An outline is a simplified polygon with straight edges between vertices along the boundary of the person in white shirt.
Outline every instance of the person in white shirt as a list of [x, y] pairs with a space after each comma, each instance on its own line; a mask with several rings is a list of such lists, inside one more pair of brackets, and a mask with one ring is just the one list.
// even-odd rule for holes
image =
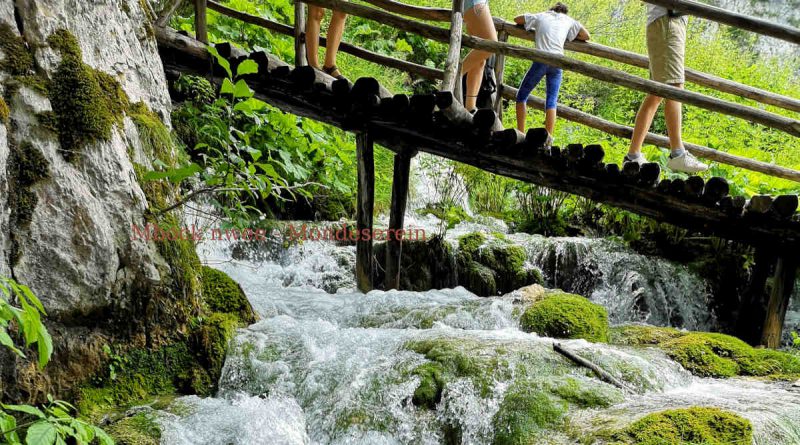
[[[650, 65], [650, 76], [652, 80], [680, 88], [684, 88], [685, 78], [685, 51], [688, 20], [686, 16], [656, 5], [647, 4], [647, 42]], [[697, 159], [685, 149], [682, 139], [682, 103], [668, 99], [665, 104], [664, 112], [671, 151], [668, 167], [673, 170], [692, 174], [707, 170], [708, 166]], [[624, 159], [624, 163], [633, 162], [641, 165], [648, 162], [641, 152], [642, 146], [663, 98], [648, 93], [637, 114], [629, 152]]]
[[[559, 2], [548, 11], [536, 14], [525, 14], [515, 18], [515, 22], [529, 31], [535, 31], [535, 39], [536, 49], [547, 52], [562, 55], [564, 54], [564, 45], [566, 41], [579, 40], [585, 41], [590, 39], [589, 32], [577, 21], [568, 16], [568, 7]], [[524, 133], [527, 113], [527, 101], [532, 90], [536, 87], [543, 77], [546, 77], [546, 86], [545, 127], [549, 135], [547, 145], [552, 144], [554, 130], [557, 114], [557, 102], [563, 74], [562, 69], [538, 62], [534, 62], [521, 83], [516, 99], [517, 104], [516, 108], [517, 128]]]

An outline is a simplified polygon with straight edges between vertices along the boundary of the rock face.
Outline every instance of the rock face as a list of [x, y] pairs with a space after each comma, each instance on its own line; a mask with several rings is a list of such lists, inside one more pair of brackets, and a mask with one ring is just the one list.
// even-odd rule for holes
[[[26, 364], [0, 355], [0, 393], [2, 399], [33, 399], [47, 392], [62, 393], [101, 366], [100, 344], [110, 340], [149, 345], [161, 341], [159, 332], [180, 332], [186, 314], [192, 311], [194, 295], [176, 275], [175, 261], [153, 242], [131, 240], [132, 226], [144, 226], [148, 198], [137, 180], [135, 166], [149, 167], [154, 155], [142, 135], [131, 104], [154, 125], [168, 125], [170, 99], [151, 24], [154, 16], [149, 2], [136, 0], [0, 0], [0, 24], [5, 34], [0, 49], [0, 91], [11, 113], [0, 129], [0, 273], [29, 286], [44, 304], [56, 348], [53, 362], [83, 360], [85, 365], [70, 368], [62, 364], [50, 364], [50, 375], [25, 375]], [[91, 140], [84, 138], [80, 146], [64, 148], [64, 128], [79, 127], [68, 113], [59, 117], [55, 106], [67, 100], [79, 100], [82, 90], [74, 92], [75, 98], [53, 97], [54, 85], [71, 72], [63, 68], [68, 55], [81, 75], [89, 74], [105, 95], [111, 90], [113, 100], [101, 108], [125, 110], [112, 118], [110, 133]], [[50, 39], [63, 30], [77, 42], [78, 50]], [[13, 62], [27, 51], [30, 64]], [[153, 329], [152, 321], [158, 319], [162, 329]], [[87, 126], [97, 119], [89, 113]], [[184, 254], [194, 255], [193, 249], [183, 249]]]

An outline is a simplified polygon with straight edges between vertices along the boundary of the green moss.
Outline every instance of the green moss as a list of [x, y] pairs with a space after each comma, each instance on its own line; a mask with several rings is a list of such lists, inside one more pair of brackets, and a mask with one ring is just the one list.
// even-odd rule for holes
[[542, 300], [535, 303], [525, 310], [520, 321], [522, 330], [529, 332], [534, 332], [542, 336], [558, 338], [581, 338], [594, 342], [608, 342], [608, 320], [607, 311], [603, 307], [593, 303], [581, 296], [563, 293], [556, 293], [548, 296]]
[[636, 324], [617, 326], [610, 328], [610, 337], [609, 342], [613, 344], [626, 345], [657, 345], [665, 341], [675, 339], [686, 334], [677, 329], [669, 327], [660, 327]]
[[199, 105], [204, 104], [211, 104], [217, 97], [215, 89], [209, 81], [203, 77], [191, 75], [182, 75], [173, 83], [172, 87], [175, 94], [180, 101], [188, 101]]
[[620, 393], [603, 386], [590, 386], [582, 385], [579, 381], [572, 377], [568, 377], [550, 388], [550, 392], [565, 401], [581, 408], [603, 408], [608, 407], [617, 402], [621, 402], [623, 398]]
[[225, 273], [207, 266], [202, 266], [203, 299], [210, 311], [233, 314], [243, 323], [249, 324], [255, 322], [255, 316], [251, 306], [246, 296], [240, 286]]
[[10, 110], [7, 104], [4, 99], [0, 96], [0, 121], [3, 125], [8, 124], [10, 116]]
[[668, 445], [691, 444], [716, 445], [752, 444], [752, 425], [748, 420], [730, 412], [715, 408], [691, 407], [693, 408], [668, 410], [648, 415], [635, 422], [619, 433], [615, 435], [615, 439], [627, 444], [646, 445]]
[[195, 332], [195, 341], [205, 369], [208, 375], [207, 379], [203, 376], [194, 375], [193, 382], [198, 383], [208, 382], [212, 385], [205, 387], [194, 388], [200, 395], [210, 395], [213, 391], [220, 376], [230, 342], [234, 336], [236, 329], [240, 324], [236, 315], [215, 312], [205, 317], [201, 325]]
[[76, 155], [85, 144], [100, 140], [108, 140], [115, 124], [120, 123], [129, 103], [127, 96], [115, 79], [106, 73], [95, 70], [83, 62], [80, 48], [74, 36], [65, 30], [59, 30], [48, 38], [48, 44], [61, 53], [62, 60], [53, 75], [50, 88], [50, 98], [56, 118], [61, 147], [66, 160], [74, 160]]
[[0, 63], [0, 69], [15, 75], [26, 74], [32, 70], [34, 66], [34, 61], [31, 53], [28, 49], [24, 39], [15, 32], [9, 24], [5, 23], [0, 23], [0, 49], [3, 55], [3, 59]]
[[420, 383], [413, 394], [412, 402], [415, 406], [426, 407], [430, 409], [434, 409], [441, 399], [442, 392], [446, 382], [445, 375], [445, 371], [442, 365], [436, 361], [430, 363], [426, 363], [415, 368], [411, 374], [420, 377]]
[[566, 411], [566, 406], [562, 403], [557, 403], [546, 393], [523, 384], [516, 384], [508, 389], [498, 411], [493, 418], [494, 436], [492, 445], [527, 445], [541, 443], [538, 438], [542, 430], [556, 425], [561, 422]]
[[695, 332], [662, 343], [661, 346], [668, 355], [694, 374], [707, 377], [730, 377], [738, 375], [753, 376], [768, 376], [778, 374], [792, 375], [800, 373], [800, 359], [787, 353], [765, 349], [756, 349], [744, 342], [734, 337], [716, 333], [701, 333]]
[[458, 260], [459, 267], [458, 271], [459, 279], [459, 284], [477, 295], [486, 296], [495, 296], [499, 294], [494, 272], [489, 268], [465, 256], [460, 254]]
[[11, 186], [9, 196], [9, 205], [11, 209], [11, 222], [16, 229], [26, 229], [31, 221], [33, 212], [38, 202], [38, 198], [31, 188], [36, 183], [49, 177], [49, 164], [39, 149], [34, 146], [26, 141], [18, 145], [11, 143], [11, 154], [8, 168]]
[[412, 373], [416, 372], [422, 379], [419, 389], [422, 387], [419, 400], [427, 406], [431, 406], [429, 402], [433, 399], [438, 401], [437, 396], [430, 397], [436, 393], [440, 393], [445, 383], [455, 378], [467, 378], [471, 380], [480, 393], [484, 397], [489, 395], [496, 379], [510, 376], [507, 362], [496, 351], [483, 348], [478, 344], [464, 340], [448, 339], [434, 339], [408, 342], [403, 347], [422, 355], [431, 362], [433, 366], [415, 369]]
[[159, 445], [161, 436], [161, 430], [153, 415], [149, 413], [140, 413], [133, 416], [127, 417], [108, 426], [105, 430], [114, 440], [117, 445]]
[[81, 414], [92, 417], [110, 408], [127, 406], [133, 403], [149, 399], [155, 396], [190, 390], [188, 378], [191, 370], [197, 361], [186, 343], [177, 343], [153, 350], [143, 349], [135, 349], [112, 355], [107, 374], [97, 378], [93, 385], [82, 387], [78, 399], [78, 407]]
[[459, 247], [459, 251], [463, 252], [472, 257], [477, 256], [482, 245], [486, 242], [486, 238], [484, 234], [479, 232], [469, 233], [458, 238]]
[[48, 80], [42, 76], [38, 75], [17, 75], [12, 78], [11, 82], [19, 86], [24, 86], [44, 96], [49, 96], [50, 86]]

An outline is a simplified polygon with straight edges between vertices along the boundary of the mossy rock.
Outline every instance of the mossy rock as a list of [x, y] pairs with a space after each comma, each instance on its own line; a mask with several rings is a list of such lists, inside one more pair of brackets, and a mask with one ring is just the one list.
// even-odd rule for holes
[[108, 140], [115, 124], [121, 123], [125, 111], [130, 105], [127, 96], [117, 81], [110, 75], [94, 69], [83, 62], [81, 50], [75, 37], [66, 30], [58, 30], [48, 38], [48, 45], [60, 52], [62, 59], [52, 78], [49, 90], [53, 111], [56, 117], [58, 133], [62, 151], [67, 160], [74, 160], [82, 147], [87, 144], [99, 140]]
[[144, 412], [120, 419], [104, 429], [114, 440], [117, 445], [159, 445], [161, 436], [161, 429], [153, 414]]
[[236, 330], [240, 325], [237, 315], [215, 312], [203, 318], [201, 325], [194, 331], [194, 341], [204, 369], [208, 373], [208, 378], [197, 372], [197, 370], [191, 369], [187, 377], [193, 384], [211, 384], [206, 387], [193, 387], [199, 395], [209, 395], [213, 393], [222, 371], [229, 345], [235, 334]]
[[240, 285], [223, 272], [207, 266], [202, 266], [202, 280], [203, 298], [206, 305], [210, 311], [236, 315], [242, 323], [250, 324], [256, 321], [256, 316], [245, 294]]
[[0, 69], [15, 75], [22, 75], [28, 73], [33, 69], [34, 63], [33, 57], [30, 51], [29, 51], [23, 38], [17, 34], [8, 23], [4, 22], [0, 24], [0, 49], [3, 55], [3, 59], [0, 63]]
[[524, 268], [527, 255], [523, 247], [509, 244], [503, 240], [498, 243], [486, 244], [486, 237], [483, 233], [475, 232], [459, 237], [458, 266], [459, 284], [478, 295], [485, 296], [491, 296], [507, 293], [529, 285], [543, 283], [543, 278], [538, 270]]
[[610, 337], [609, 342], [613, 344], [634, 346], [647, 345], [658, 345], [666, 341], [686, 335], [687, 333], [671, 327], [660, 327], [641, 324], [628, 324], [630, 325], [615, 326], [610, 328]]
[[439, 402], [446, 382], [445, 371], [442, 365], [436, 362], [432, 362], [423, 364], [415, 368], [411, 374], [420, 377], [420, 383], [413, 394], [412, 403], [416, 406], [434, 409]]
[[747, 376], [793, 375], [800, 373], [800, 358], [787, 353], [765, 349], [756, 349], [739, 339], [725, 334], [693, 332], [661, 343], [661, 347], [669, 356], [695, 375], [706, 377], [713, 377], [722, 378], [740, 375]]
[[555, 401], [546, 393], [523, 384], [516, 384], [508, 389], [498, 411], [493, 418], [494, 436], [492, 445], [530, 445], [540, 443], [539, 437], [543, 430], [559, 424], [563, 419], [566, 409], [566, 404]]
[[474, 257], [478, 254], [481, 247], [486, 241], [486, 237], [483, 233], [477, 232], [464, 235], [458, 238], [459, 251], [465, 253], [471, 257]]
[[606, 309], [599, 305], [593, 303], [582, 296], [564, 293], [555, 293], [533, 304], [524, 311], [520, 321], [521, 329], [526, 332], [534, 332], [541, 336], [573, 339], [582, 338], [592, 342], [607, 342], [609, 335], [608, 315]]
[[624, 444], [639, 445], [675, 445], [692, 444], [715, 445], [751, 444], [753, 431], [750, 421], [730, 412], [715, 408], [693, 407], [692, 408], [668, 410], [655, 413], [643, 417], [615, 435], [614, 439], [620, 441]]

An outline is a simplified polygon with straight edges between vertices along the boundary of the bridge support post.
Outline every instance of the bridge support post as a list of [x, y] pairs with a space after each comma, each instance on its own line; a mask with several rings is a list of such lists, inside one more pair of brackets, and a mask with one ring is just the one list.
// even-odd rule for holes
[[195, 0], [195, 29], [196, 39], [205, 44], [208, 44], [207, 21], [207, 0]]
[[357, 166], [358, 170], [357, 211], [356, 279], [358, 289], [363, 292], [370, 292], [373, 288], [373, 244], [372, 240], [374, 197], [374, 148], [372, 139], [367, 131], [356, 135]]
[[400, 267], [402, 251], [402, 235], [397, 233], [403, 229], [408, 194], [410, 170], [410, 162], [414, 154], [407, 151], [403, 151], [395, 155], [392, 189], [392, 195], [386, 252], [385, 283], [385, 290], [398, 289], [400, 282]]
[[[498, 118], [502, 121], [504, 72], [505, 66], [505, 54], [496, 54], [495, 65], [495, 74], [497, 85], [496, 97], [494, 107], [495, 112]], [[500, 42], [507, 43], [509, 35], [507, 31], [501, 30], [498, 34], [498, 39]]]
[[306, 14], [305, 4], [301, 2], [295, 2], [295, 14], [294, 37], [295, 59], [295, 67], [305, 66], [307, 64], [305, 40]]
[[766, 291], [767, 282], [776, 260], [774, 253], [767, 249], [757, 247], [754, 257], [754, 261], [749, 284], [740, 303], [736, 323], [736, 335], [743, 340], [754, 346], [760, 344], [766, 315], [766, 309], [768, 302]]
[[780, 345], [782, 332], [786, 314], [794, 286], [797, 274], [798, 262], [796, 257], [780, 256], [776, 265], [772, 288], [766, 314], [761, 341], [762, 345], [771, 348], [778, 348]]

